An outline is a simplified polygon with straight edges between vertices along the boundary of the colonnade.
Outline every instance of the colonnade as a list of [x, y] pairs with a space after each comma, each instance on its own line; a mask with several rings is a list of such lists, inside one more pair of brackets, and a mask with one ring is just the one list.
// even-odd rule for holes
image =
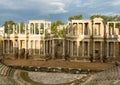
[[[105, 54], [107, 58], [108, 57], [115, 57], [120, 56], [120, 50], [119, 52], [120, 49], [118, 49], [120, 46], [120, 42], [117, 42], [113, 41], [115, 42], [111, 41], [112, 42], [108, 41], [107, 41], [106, 45], [107, 44], [105, 48], [104, 47], [104, 42], [102, 41], [93, 41], [93, 45], [92, 46], [90, 41], [86, 41], [72, 40], [67, 40], [67, 53], [72, 57], [90, 57], [90, 54], [93, 54], [93, 57], [96, 57], [97, 56], [102, 58]], [[78, 44], [73, 44], [76, 43]]]
[[[71, 31], [73, 35], [90, 35], [90, 31], [91, 30], [87, 29], [91, 27], [88, 21], [87, 23], [85, 22], [76, 22], [74, 23], [73, 21], [73, 27], [72, 31]], [[69, 28], [69, 30], [70, 30], [70, 29]]]

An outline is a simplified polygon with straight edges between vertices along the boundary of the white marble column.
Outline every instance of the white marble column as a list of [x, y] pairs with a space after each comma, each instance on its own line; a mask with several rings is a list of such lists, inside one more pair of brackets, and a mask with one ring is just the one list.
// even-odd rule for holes
[[[107, 40], [107, 57], [109, 57], [109, 42]], [[106, 49], [105, 48], [105, 50], [106, 50]]]
[[84, 40], [82, 43], [82, 55], [84, 58]]
[[79, 47], [80, 45], [79, 40], [77, 40], [77, 56], [79, 56]]
[[35, 42], [36, 42], [35, 39], [33, 43], [35, 44], [33, 45], [34, 51], [34, 55], [35, 53], [36, 46]]
[[15, 41], [13, 39], [13, 54], [15, 54]]

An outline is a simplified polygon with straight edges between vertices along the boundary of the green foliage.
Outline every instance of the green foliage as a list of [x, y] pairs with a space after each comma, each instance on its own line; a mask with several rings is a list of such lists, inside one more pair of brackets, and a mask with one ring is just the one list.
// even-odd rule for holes
[[[3, 25], [5, 30], [5, 33], [9, 33], [10, 32], [11, 33], [13, 31], [12, 26], [16, 24], [14, 21], [10, 20], [9, 21], [5, 21]], [[11, 31], [8, 31], [9, 30]]]
[[100, 15], [93, 15], [89, 18], [92, 20], [95, 18], [98, 18], [99, 17], [103, 19], [104, 24], [105, 24], [109, 21], [120, 21], [120, 16], [119, 15], [113, 16]]
[[51, 25], [52, 33], [53, 33], [59, 37], [62, 37], [63, 36], [63, 32], [61, 30], [59, 31], [57, 30], [57, 26], [61, 25], [65, 25], [64, 24], [61, 20], [57, 20], [57, 21], [52, 23]]
[[71, 16], [68, 18], [69, 21], [74, 20], [81, 20], [82, 18], [82, 14], [79, 15]]

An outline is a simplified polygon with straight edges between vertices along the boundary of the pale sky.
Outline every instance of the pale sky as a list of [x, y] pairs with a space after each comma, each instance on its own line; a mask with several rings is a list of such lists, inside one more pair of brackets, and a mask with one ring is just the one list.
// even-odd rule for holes
[[116, 15], [120, 15], [120, 0], [0, 0], [0, 25], [1, 25], [7, 20], [12, 20], [16, 22], [25, 21], [23, 22], [28, 22], [28, 20], [33, 19], [46, 19], [52, 21], [61, 20], [65, 22], [67, 22], [68, 17], [74, 15], [82, 14], [84, 18], [89, 18], [91, 15], [96, 14], [111, 15], [109, 16]]

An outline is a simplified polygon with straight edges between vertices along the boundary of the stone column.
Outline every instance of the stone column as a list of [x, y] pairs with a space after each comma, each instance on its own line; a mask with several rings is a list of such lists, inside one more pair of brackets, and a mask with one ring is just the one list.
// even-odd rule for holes
[[90, 41], [88, 41], [88, 58], [90, 55]]
[[102, 40], [100, 45], [101, 49], [101, 53], [100, 51], [101, 54], [101, 58], [102, 56]]
[[33, 43], [35, 44], [33, 46], [34, 50], [34, 55], [35, 53], [35, 49], [36, 49], [35, 45], [36, 47], [35, 43], [35, 39]]
[[109, 57], [109, 42], [107, 40], [107, 57]]
[[84, 40], [82, 43], [82, 55], [84, 58]]
[[93, 41], [93, 57], [95, 57], [95, 41]]
[[52, 55], [54, 59], [54, 53], [55, 55], [54, 50], [54, 38], [52, 41]]
[[30, 50], [32, 49], [31, 46], [31, 41], [30, 39], [28, 44], [29, 46], [29, 53], [30, 55], [32, 51]]
[[34, 24], [34, 36], [36, 32], [35, 29], [35, 22]]
[[113, 25], [114, 23], [113, 34], [114, 36], [115, 34], [115, 25], [116, 23], [114, 21]]
[[8, 40], [8, 54], [10, 51], [10, 40]]
[[77, 56], [79, 56], [79, 47], [80, 45], [79, 40], [77, 40]]
[[65, 54], [65, 40], [63, 38], [63, 57]]
[[115, 45], [116, 47], [115, 43], [116, 43], [114, 40], [114, 46], [113, 50], [114, 48], [114, 53], [113, 57], [115, 58], [116, 56], [116, 52], [115, 54], [116, 50], [116, 49]]
[[73, 41], [71, 41], [71, 56], [73, 56]]
[[5, 40], [3, 38], [3, 56], [5, 53]]
[[46, 53], [45, 51], [46, 51], [45, 47], [46, 48], [45, 44], [45, 40], [43, 41], [44, 43], [44, 57]]
[[39, 56], [41, 54], [40, 52], [41, 46], [40, 48], [41, 41], [39, 39]]
[[67, 40], [68, 42], [67, 52], [69, 55], [69, 40]]
[[19, 57], [18, 58], [20, 59], [21, 47], [21, 41], [19, 39]]
[[13, 54], [15, 54], [15, 41], [13, 39]]
[[[26, 38], [25, 41], [25, 55], [24, 59], [26, 59]], [[25, 28], [26, 28], [26, 27], [25, 26]]]
[[83, 22], [83, 36], [84, 34], [85, 28], [85, 24]]
[[48, 54], [48, 40], [46, 40], [46, 54]]

